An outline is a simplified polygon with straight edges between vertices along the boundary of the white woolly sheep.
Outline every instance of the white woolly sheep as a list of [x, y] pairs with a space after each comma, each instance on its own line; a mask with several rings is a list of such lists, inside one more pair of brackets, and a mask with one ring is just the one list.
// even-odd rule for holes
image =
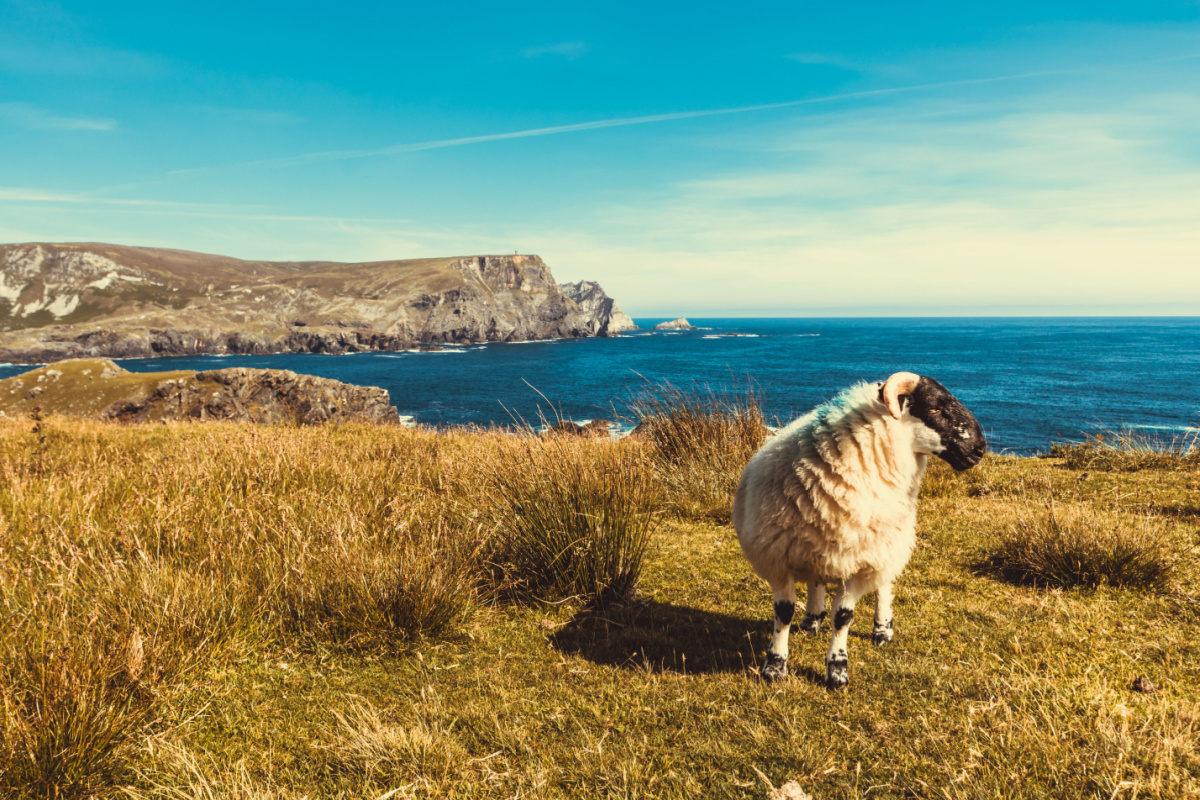
[[975, 417], [937, 380], [900, 371], [881, 383], [858, 383], [780, 430], [754, 456], [743, 472], [733, 504], [733, 520], [743, 552], [757, 574], [768, 582], [774, 594], [774, 633], [761, 674], [769, 682], [787, 676], [788, 638], [796, 601], [795, 582], [807, 583], [806, 613], [799, 627], [803, 633], [817, 633], [825, 616], [825, 583], [840, 585], [833, 602], [833, 633], [826, 659], [826, 686], [835, 690], [848, 684], [847, 637], [857, 600], [868, 593], [877, 592], [873, 640], [879, 646], [893, 639], [892, 602], [894, 581], [907, 563], [914, 546], [918, 492], [929, 454], [940, 456], [959, 472], [978, 464], [986, 450], [986, 440]]

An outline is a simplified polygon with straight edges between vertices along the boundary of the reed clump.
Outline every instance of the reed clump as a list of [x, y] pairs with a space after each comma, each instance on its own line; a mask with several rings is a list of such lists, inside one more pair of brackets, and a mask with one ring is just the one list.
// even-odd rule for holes
[[1091, 435], [1081, 442], [1053, 443], [1049, 453], [1050, 457], [1063, 459], [1064, 465], [1073, 470], [1089, 470], [1115, 472], [1132, 472], [1150, 469], [1171, 470], [1200, 468], [1200, 429], [1167, 438], [1162, 435], [1129, 428], [1120, 428], [1101, 431]]
[[666, 510], [683, 518], [721, 522], [730, 522], [733, 497], [745, 466], [770, 434], [759, 399], [752, 389], [719, 391], [706, 386], [685, 390], [668, 383], [661, 383], [647, 388], [631, 402], [630, 408], [637, 425], [634, 434], [650, 445], [654, 467], [664, 492]]
[[1101, 511], [1086, 505], [1048, 503], [1041, 506], [1029, 504], [1015, 510], [996, 532], [984, 560], [986, 570], [1015, 583], [1044, 587], [1127, 588], [1159, 593], [1169, 591], [1187, 546], [1168, 522], [1161, 518], [1143, 514]]
[[576, 596], [598, 604], [628, 600], [635, 591], [656, 518], [659, 495], [653, 473], [643, 450], [636, 442], [592, 441], [560, 436], [537, 437], [524, 434], [502, 453], [488, 482], [492, 497], [488, 505], [498, 531], [493, 555], [502, 571], [505, 590], [523, 596], [554, 600]]

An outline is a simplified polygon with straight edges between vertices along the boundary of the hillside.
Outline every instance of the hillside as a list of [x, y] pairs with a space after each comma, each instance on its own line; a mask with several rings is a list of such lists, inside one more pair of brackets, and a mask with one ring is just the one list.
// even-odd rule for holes
[[356, 263], [251, 261], [184, 251], [92, 243], [70, 244], [27, 243], [0, 246], [0, 361], [38, 363], [77, 357], [127, 357], [208, 353], [345, 352], [406, 349], [424, 343], [462, 343], [612, 335], [635, 326], [594, 282], [557, 285], [548, 266], [536, 255], [474, 256]]

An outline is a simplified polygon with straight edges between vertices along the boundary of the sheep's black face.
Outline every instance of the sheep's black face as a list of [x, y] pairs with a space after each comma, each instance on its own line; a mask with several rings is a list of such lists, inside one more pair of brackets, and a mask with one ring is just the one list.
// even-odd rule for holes
[[923, 376], [909, 398], [907, 411], [939, 435], [944, 449], [936, 454], [958, 471], [969, 469], [981, 461], [987, 449], [986, 439], [975, 417], [958, 399], [936, 380]]

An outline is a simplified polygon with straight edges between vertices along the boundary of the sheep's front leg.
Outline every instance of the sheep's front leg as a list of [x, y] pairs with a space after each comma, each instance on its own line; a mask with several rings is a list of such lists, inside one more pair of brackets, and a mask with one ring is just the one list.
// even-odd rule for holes
[[761, 673], [762, 677], [770, 683], [787, 677], [787, 662], [789, 651], [788, 645], [791, 622], [794, 615], [796, 596], [794, 583], [789, 576], [785, 581], [777, 583], [772, 581], [771, 586], [774, 596], [774, 632]]
[[877, 593], [872, 641], [875, 645], [880, 646], [890, 643], [894, 639], [892, 604], [894, 595], [893, 584], [889, 583], [878, 589]]
[[859, 581], [852, 579], [844, 582], [833, 602], [833, 631], [830, 646], [826, 656], [826, 686], [830, 689], [839, 689], [848, 685], [848, 660], [847, 647], [849, 627], [853, 619], [856, 602], [866, 591]]
[[806, 603], [806, 612], [799, 626], [801, 632], [809, 634], [816, 634], [820, 629], [821, 623], [826, 619], [827, 615], [825, 608], [826, 589], [824, 583], [818, 583], [808, 582], [807, 586]]

